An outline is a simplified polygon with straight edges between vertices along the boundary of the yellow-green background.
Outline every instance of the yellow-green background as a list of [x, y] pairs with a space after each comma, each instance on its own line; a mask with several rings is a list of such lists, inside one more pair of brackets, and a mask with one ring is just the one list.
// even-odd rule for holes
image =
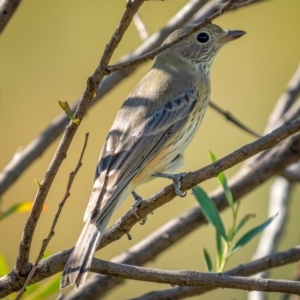
[[[87, 79], [95, 69], [105, 46], [122, 16], [125, 1], [86, 1], [54, 0], [50, 1], [28, 0], [22, 3], [0, 38], [0, 169], [8, 163], [19, 148], [25, 146], [44, 129], [51, 120], [61, 112], [57, 99], [73, 103], [85, 89]], [[236, 10], [220, 17], [215, 22], [223, 27], [246, 30], [247, 35], [224, 49], [218, 56], [212, 68], [212, 99], [256, 130], [262, 131], [270, 112], [297, 66], [300, 54], [300, 0], [273, 0]], [[55, 235], [47, 250], [53, 254], [74, 245], [83, 226], [82, 217], [92, 186], [95, 167], [101, 147], [118, 109], [131, 90], [151, 66], [152, 62], [148, 62], [137, 70], [134, 75], [120, 84], [87, 114], [77, 133], [45, 203], [51, 208], [42, 214], [35, 234], [30, 259], [35, 259], [43, 238], [47, 235], [58, 205], [64, 193], [69, 173], [76, 165], [86, 132], [90, 132], [90, 137], [82, 168], [77, 176], [69, 198], [56, 228]], [[219, 158], [255, 139], [226, 121], [209, 108], [205, 119], [196, 137], [186, 152], [186, 166], [181, 170], [192, 171], [209, 164], [208, 150], [213, 150]], [[146, 266], [165, 269], [205, 270], [201, 250], [205, 247], [212, 252], [215, 247], [213, 228], [205, 226], [187, 237], [161, 255]], [[135, 226], [131, 232], [133, 239], [129, 242], [126, 237], [97, 253], [97, 257], [109, 259], [128, 248], [173, 217], [196, 203], [192, 195], [188, 195], [185, 199], [177, 198], [149, 216], [146, 226]], [[3, 196], [1, 210], [5, 209], [17, 202], [34, 199], [37, 188], [34, 182], [35, 178], [41, 181], [60, 140], [56, 140], [47, 151], [31, 165]], [[18, 251], [18, 246], [27, 214], [17, 214], [0, 222], [0, 251], [7, 259], [12, 268]], [[188, 1], [178, 0], [145, 2], [140, 12], [150, 34], [159, 29]], [[257, 213], [257, 219], [251, 222], [255, 225], [266, 219], [269, 182], [256, 190], [242, 202], [240, 214]], [[299, 186], [294, 192], [289, 214], [287, 229], [280, 244], [281, 251], [299, 243]], [[171, 287], [166, 285], [131, 281], [108, 295], [106, 299], [123, 299], [139, 295], [147, 291]], [[130, 26], [112, 60], [116, 62], [119, 57], [135, 49], [141, 42], [134, 26]], [[233, 290], [222, 290], [202, 296], [203, 299], [246, 299], [246, 292]], [[249, 261], [256, 246], [256, 239], [229, 262], [229, 268]], [[145, 198], [170, 182], [158, 179], [138, 189], [139, 193]], [[275, 278], [292, 278], [294, 265], [275, 270], [272, 274]], [[112, 217], [111, 224], [131, 207], [132, 199], [128, 199], [127, 203]], [[218, 185], [215, 179], [202, 185], [209, 192]], [[278, 295], [272, 294], [269, 299], [278, 299]], [[237, 169], [226, 172], [229, 177]], [[228, 220], [229, 214], [225, 212], [224, 217]]]

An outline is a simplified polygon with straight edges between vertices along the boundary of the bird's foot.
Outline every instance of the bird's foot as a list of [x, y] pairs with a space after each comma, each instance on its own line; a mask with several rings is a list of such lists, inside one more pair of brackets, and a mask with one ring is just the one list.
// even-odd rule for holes
[[156, 173], [152, 175], [152, 176], [164, 178], [171, 179], [173, 182], [176, 195], [180, 197], [185, 197], [187, 193], [185, 192], [183, 193], [180, 189], [181, 185], [180, 181], [182, 177], [183, 177], [188, 173], [183, 172], [183, 173], [176, 174], [172, 174]]
[[133, 212], [138, 219], [140, 219], [142, 220], [139, 222], [142, 226], [143, 225], [146, 223], [147, 217], [141, 219], [141, 217], [139, 216], [137, 211], [138, 209], [138, 207], [143, 200], [141, 196], [140, 196], [134, 191], [133, 190], [132, 194], [134, 198], [135, 202], [133, 203], [132, 208]]

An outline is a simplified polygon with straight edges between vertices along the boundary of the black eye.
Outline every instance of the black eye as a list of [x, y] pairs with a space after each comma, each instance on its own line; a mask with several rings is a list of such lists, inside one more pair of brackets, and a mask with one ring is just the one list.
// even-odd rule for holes
[[198, 42], [203, 44], [208, 42], [209, 40], [209, 35], [207, 33], [203, 32], [199, 33], [197, 36], [197, 40]]

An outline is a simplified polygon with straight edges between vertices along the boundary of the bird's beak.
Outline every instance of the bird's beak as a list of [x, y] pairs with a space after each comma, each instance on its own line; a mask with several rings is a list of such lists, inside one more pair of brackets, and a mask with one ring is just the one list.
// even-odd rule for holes
[[219, 39], [219, 43], [224, 44], [225, 44], [231, 41], [239, 38], [246, 34], [246, 32], [241, 30], [224, 30], [225, 32], [223, 36]]

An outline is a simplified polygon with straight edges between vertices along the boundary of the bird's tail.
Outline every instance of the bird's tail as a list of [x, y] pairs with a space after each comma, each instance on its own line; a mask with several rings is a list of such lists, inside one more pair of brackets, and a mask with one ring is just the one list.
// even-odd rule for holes
[[91, 263], [94, 253], [96, 250], [104, 233], [107, 224], [109, 220], [109, 216], [103, 218], [99, 224], [92, 223], [88, 219], [80, 236], [66, 265], [62, 275], [61, 284], [61, 289], [66, 287], [75, 283], [76, 289], [82, 286], [87, 276]]

